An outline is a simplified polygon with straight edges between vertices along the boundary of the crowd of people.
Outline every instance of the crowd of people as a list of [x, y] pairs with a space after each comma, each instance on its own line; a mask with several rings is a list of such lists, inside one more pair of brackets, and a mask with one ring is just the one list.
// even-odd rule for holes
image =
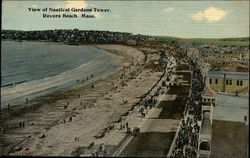
[[192, 73], [192, 79], [191, 94], [188, 99], [187, 102], [185, 114], [184, 118], [181, 123], [177, 138], [175, 142], [173, 152], [172, 150], [171, 157], [174, 158], [193, 158], [197, 157], [198, 143], [198, 142], [200, 127], [197, 122], [202, 120], [202, 108], [200, 102], [201, 104], [202, 99], [201, 94], [204, 89], [205, 85], [204, 81], [199, 65], [198, 65], [192, 61], [194, 60], [189, 59], [189, 63], [191, 67]]

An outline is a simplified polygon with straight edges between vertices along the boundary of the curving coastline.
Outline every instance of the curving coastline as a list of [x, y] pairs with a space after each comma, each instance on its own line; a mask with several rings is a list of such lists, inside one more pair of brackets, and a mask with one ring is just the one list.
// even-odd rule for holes
[[79, 66], [75, 68], [64, 72], [59, 74], [50, 75], [50, 76], [35, 80], [28, 81], [1, 87], [1, 100], [2, 108], [5, 108], [9, 103], [14, 104], [24, 102], [26, 97], [30, 100], [40, 96], [43, 96], [55, 92], [68, 89], [81, 83], [85, 82], [89, 82], [90, 80], [97, 79], [102, 76], [114, 70], [117, 65], [121, 62], [122, 57], [113, 54], [107, 51], [101, 52], [106, 54], [101, 54], [90, 61]]

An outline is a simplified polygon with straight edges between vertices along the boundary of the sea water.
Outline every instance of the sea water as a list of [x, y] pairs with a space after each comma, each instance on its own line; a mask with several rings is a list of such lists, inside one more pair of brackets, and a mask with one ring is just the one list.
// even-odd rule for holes
[[66, 45], [61, 43], [45, 42], [26, 42], [2, 41], [1, 56], [1, 103], [3, 108], [6, 104], [11, 103], [21, 102], [25, 100], [25, 97], [32, 99], [36, 97], [44, 95], [60, 90], [71, 87], [77, 83], [77, 81], [81, 82], [88, 79], [91, 79], [92, 74], [95, 78], [113, 70], [115, 66], [114, 60], [115, 56], [105, 51], [94, 47], [86, 46]]

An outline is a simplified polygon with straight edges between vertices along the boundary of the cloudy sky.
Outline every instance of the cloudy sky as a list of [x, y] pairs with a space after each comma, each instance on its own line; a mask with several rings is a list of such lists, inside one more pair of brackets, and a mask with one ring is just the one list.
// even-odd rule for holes
[[[35, 0], [31, 1], [23, 1], [3, 0], [2, 7], [2, 29], [34, 30], [61, 29], [72, 29], [77, 28], [83, 30], [104, 30], [126, 32], [131, 32], [135, 34], [141, 34], [167, 36], [171, 36], [189, 38], [214, 38], [237, 37], [244, 37], [249, 36], [249, 1], [157, 1], [93, 1], [71, 1], [67, 0], [39, 1]], [[105, 13], [89, 13], [94, 15], [97, 17], [92, 19], [80, 18], [73, 19], [65, 18], [52, 18], [50, 19], [42, 17], [43, 12], [31, 12], [27, 9], [31, 7], [36, 8], [106, 8], [111, 10], [111, 12]]]

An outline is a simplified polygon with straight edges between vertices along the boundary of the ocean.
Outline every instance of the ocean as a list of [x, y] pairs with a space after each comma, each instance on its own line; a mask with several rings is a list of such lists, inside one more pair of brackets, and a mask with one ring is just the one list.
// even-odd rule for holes
[[75, 85], [93, 78], [100, 76], [108, 72], [111, 72], [115, 67], [118, 57], [103, 50], [94, 47], [78, 45], [66, 45], [61, 43], [45, 42], [26, 42], [2, 41], [1, 56], [1, 104], [4, 108], [9, 102], [11, 104], [24, 101], [27, 96], [30, 100], [31, 99], [64, 89], [70, 88]]

